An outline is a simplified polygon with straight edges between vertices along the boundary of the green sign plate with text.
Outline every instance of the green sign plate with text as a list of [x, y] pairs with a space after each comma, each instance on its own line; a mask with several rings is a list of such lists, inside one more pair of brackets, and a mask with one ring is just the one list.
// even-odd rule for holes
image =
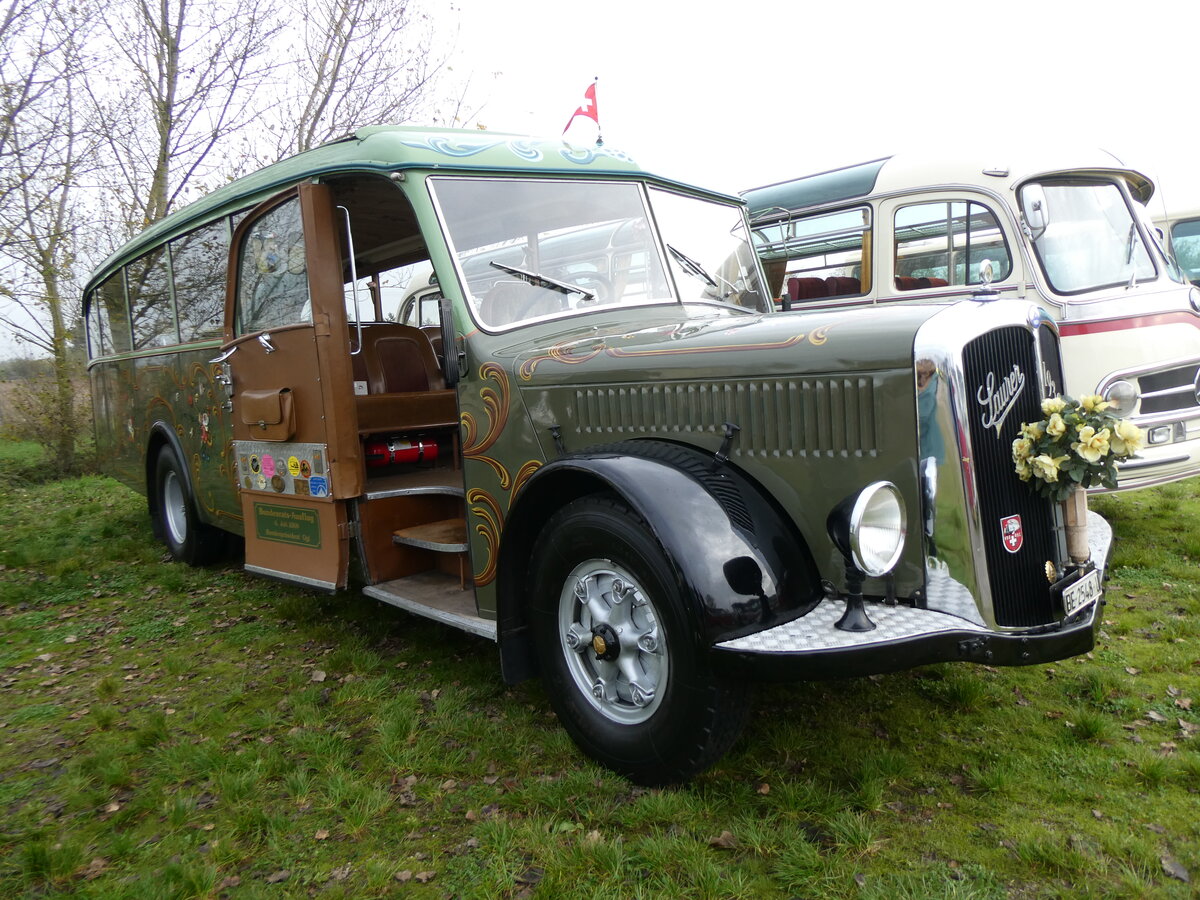
[[321, 530], [318, 512], [310, 509], [261, 503], [254, 503], [256, 535], [259, 539], [319, 549], [321, 545]]

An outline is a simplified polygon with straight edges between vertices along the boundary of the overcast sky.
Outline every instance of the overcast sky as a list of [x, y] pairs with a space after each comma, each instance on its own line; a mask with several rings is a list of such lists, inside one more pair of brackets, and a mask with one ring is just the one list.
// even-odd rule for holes
[[[1004, 165], [1006, 146], [1028, 150], [1062, 144], [1104, 149], [1155, 179], [1160, 188], [1151, 208], [1200, 209], [1200, 170], [1193, 67], [1200, 35], [1200, 1], [1150, 0], [1120, 6], [1072, 0], [1014, 0], [986, 4], [947, 0], [909, 0], [905, 3], [741, 0], [718, 4], [672, 0], [608, 0], [601, 4], [538, 0], [427, 0], [447, 49], [454, 48], [453, 76], [470, 79], [467, 105], [478, 110], [477, 121], [492, 130], [558, 137], [596, 76], [601, 129], [606, 145], [626, 151], [650, 171], [728, 193], [905, 151], [971, 151], [990, 165]], [[593, 124], [579, 117], [567, 137], [582, 144], [596, 140]], [[13, 353], [13, 344], [0, 335], [0, 356]]]
[[[599, 5], [547, 0], [455, 0], [462, 21], [459, 70], [472, 72], [472, 94], [483, 107], [478, 119], [490, 129], [558, 136], [593, 78], [599, 76], [598, 101], [603, 138], [656, 173], [730, 192], [903, 151], [973, 145], [991, 161], [1002, 161], [1003, 148], [1075, 143], [1107, 150], [1160, 182], [1171, 205], [1200, 208], [1200, 158], [1194, 112], [1196, 48], [1200, 39], [1200, 3], [1154, 0], [1120, 5], [1064, 0], [1013, 0], [988, 4], [943, 0], [910, 0], [904, 3], [739, 0], [718, 4], [672, 0], [611, 0]], [[585, 143], [595, 139], [591, 123], [579, 118], [568, 137]]]

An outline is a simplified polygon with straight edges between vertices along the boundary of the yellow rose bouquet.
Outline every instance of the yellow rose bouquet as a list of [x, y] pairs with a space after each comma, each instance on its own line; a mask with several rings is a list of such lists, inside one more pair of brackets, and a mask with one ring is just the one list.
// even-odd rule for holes
[[1020, 434], [1012, 443], [1012, 456], [1017, 475], [1037, 493], [1052, 500], [1065, 500], [1078, 487], [1087, 488], [1095, 486], [1117, 488], [1116, 464], [1134, 456], [1145, 444], [1145, 432], [1128, 421], [1119, 419], [1106, 412], [1110, 404], [1097, 395], [1087, 395], [1076, 401], [1069, 397], [1055, 397], [1042, 402], [1044, 420], [1022, 424]]

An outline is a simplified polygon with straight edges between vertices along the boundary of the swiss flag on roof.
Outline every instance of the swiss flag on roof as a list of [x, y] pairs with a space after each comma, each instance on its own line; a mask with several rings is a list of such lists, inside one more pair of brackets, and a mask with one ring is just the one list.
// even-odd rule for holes
[[583, 116], [592, 119], [599, 127], [598, 109], [596, 95], [596, 89], [597, 85], [595, 81], [588, 86], [584, 93], [584, 101], [575, 111], [570, 118], [563, 132], [565, 134], [572, 124], [576, 117]]

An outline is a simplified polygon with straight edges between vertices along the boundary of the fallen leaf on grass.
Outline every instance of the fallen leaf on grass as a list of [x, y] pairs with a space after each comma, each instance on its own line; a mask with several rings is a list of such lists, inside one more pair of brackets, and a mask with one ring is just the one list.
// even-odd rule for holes
[[1190, 883], [1190, 873], [1179, 862], [1172, 857], [1168, 856], [1163, 856], [1160, 861], [1165, 874], [1186, 884]]
[[536, 866], [530, 866], [515, 878], [516, 884], [529, 885], [534, 885], [540, 882], [544, 876], [544, 868]]
[[290, 876], [290, 872], [287, 870], [280, 870], [266, 877], [266, 882], [270, 884], [280, 883], [287, 880]]
[[1136, 676], [1136, 675], [1140, 674], [1140, 670], [1134, 667], [1126, 667], [1125, 669], [1126, 673], [1132, 676]]
[[1157, 723], [1165, 723], [1167, 720], [1166, 716], [1153, 710], [1149, 710], [1145, 715], [1147, 719]]
[[107, 860], [97, 857], [92, 859], [82, 873], [84, 880], [92, 880], [103, 874], [107, 869], [108, 865]]
[[328, 829], [321, 828], [316, 831], [314, 837], [317, 840], [325, 840], [329, 837], [330, 833]]
[[319, 683], [325, 681], [327, 676], [325, 672], [321, 670], [314, 670], [309, 681]]
[[737, 840], [729, 830], [723, 830], [720, 835], [709, 839], [708, 844], [712, 847], [722, 849], [733, 849], [737, 847]]
[[418, 872], [414, 877], [418, 883], [425, 884], [433, 880], [436, 875], [436, 871], [425, 871], [421, 872]]

